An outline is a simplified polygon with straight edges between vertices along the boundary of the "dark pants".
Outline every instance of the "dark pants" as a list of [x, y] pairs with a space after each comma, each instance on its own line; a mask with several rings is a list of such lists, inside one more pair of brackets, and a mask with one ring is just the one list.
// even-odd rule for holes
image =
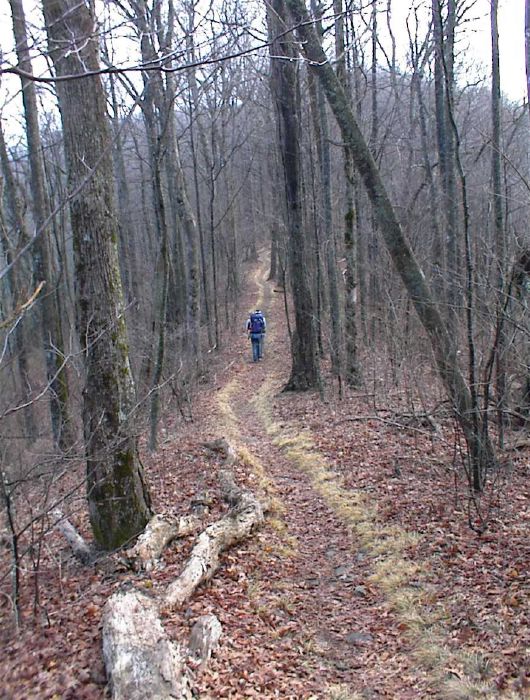
[[261, 333], [251, 333], [252, 353], [252, 357], [254, 362], [258, 361], [260, 357], [260, 346], [262, 335]]

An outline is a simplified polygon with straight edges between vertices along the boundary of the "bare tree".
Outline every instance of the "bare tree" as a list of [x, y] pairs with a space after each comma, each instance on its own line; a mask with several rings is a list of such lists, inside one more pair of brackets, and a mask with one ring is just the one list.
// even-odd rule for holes
[[[332, 205], [332, 170], [329, 127], [326, 101], [320, 83], [316, 82], [315, 88], [309, 92], [312, 97], [310, 104], [313, 117], [320, 184], [321, 214], [319, 218], [322, 223], [322, 244], [324, 248], [328, 288], [329, 312], [331, 326], [330, 343], [332, 371], [339, 381], [339, 387], [342, 388], [343, 338], [341, 318], [341, 307], [338, 282], [336, 246], [336, 238], [333, 226]], [[322, 35], [323, 31], [322, 24], [320, 17], [321, 11], [312, 0], [312, 11], [317, 21], [318, 32]], [[315, 81], [314, 76], [310, 73], [310, 81]]]
[[[60, 314], [53, 277], [49, 237], [50, 227], [48, 223], [46, 232], [38, 236], [35, 247], [34, 270], [38, 281], [46, 281], [48, 288], [41, 301], [41, 325], [50, 399], [51, 419], [54, 440], [59, 447], [66, 449], [73, 443], [73, 432], [68, 411], [69, 390], [66, 369], [64, 365], [64, 345], [61, 326]], [[31, 78], [33, 74], [27, 36], [25, 16], [21, 0], [10, 0], [17, 55], [19, 66], [28, 77], [21, 77], [30, 170], [30, 176], [35, 224], [38, 229], [44, 226], [49, 217], [49, 209], [46, 191], [44, 165], [38, 118], [38, 108], [35, 84]]]
[[527, 103], [530, 111], [530, 0], [525, 0], [525, 63], [526, 69], [527, 91]]
[[86, 378], [84, 392], [83, 418], [87, 463], [87, 481], [90, 518], [96, 540], [106, 548], [115, 548], [128, 541], [143, 529], [151, 514], [149, 494], [138, 457], [134, 423], [134, 388], [129, 362], [123, 295], [117, 253], [118, 226], [113, 188], [112, 146], [106, 108], [106, 97], [99, 74], [86, 77], [86, 71], [97, 72], [99, 68], [98, 41], [93, 18], [87, 5], [71, 0], [43, 0], [50, 53], [58, 80], [56, 84], [63, 129], [70, 199], [70, 212], [74, 244], [77, 302], [77, 324], [80, 342], [85, 351]]
[[497, 275], [496, 283], [497, 291], [497, 322], [499, 326], [498, 339], [498, 347], [496, 351], [496, 382], [499, 434], [499, 444], [503, 446], [506, 400], [506, 352], [507, 338], [505, 330], [504, 310], [505, 306], [506, 246], [503, 207], [504, 194], [502, 190], [501, 163], [501, 121], [500, 114], [501, 98], [498, 20], [498, 0], [491, 0], [490, 18], [491, 22], [492, 64], [491, 106], [492, 122], [491, 163], [493, 198], [493, 217], [495, 236]]
[[[17, 188], [6, 146], [3, 130], [0, 125], [0, 159], [2, 170], [4, 187], [0, 188], [0, 196], [5, 192], [7, 207], [10, 213], [11, 226], [15, 234], [12, 238], [8, 235], [6, 217], [2, 216], [0, 224], [0, 245], [7, 263], [11, 262], [16, 251], [27, 243], [29, 239], [21, 203], [17, 193]], [[30, 441], [34, 440], [37, 434], [37, 430], [34, 407], [32, 400], [29, 354], [28, 350], [30, 346], [27, 319], [21, 317], [13, 329], [13, 350], [18, 367], [21, 400], [25, 407], [23, 413], [26, 438]], [[25, 273], [23, 266], [19, 264], [12, 267], [7, 277], [11, 307], [15, 308], [24, 291], [24, 277]]]
[[283, 163], [287, 209], [287, 219], [289, 255], [289, 270], [293, 296], [295, 320], [295, 328], [292, 337], [292, 364], [291, 375], [285, 389], [290, 390], [304, 390], [319, 387], [320, 379], [317, 355], [314, 306], [307, 278], [307, 267], [305, 259], [305, 242], [302, 220], [300, 185], [300, 112], [298, 89], [298, 70], [291, 38], [285, 31], [287, 15], [282, 0], [274, 0], [268, 13], [268, 20], [271, 24], [271, 34], [274, 38], [271, 47], [271, 84], [278, 115], [280, 147]]
[[361, 175], [386, 247], [414, 305], [421, 322], [430, 340], [439, 374], [452, 401], [454, 412], [467, 442], [473, 474], [473, 485], [476, 490], [480, 490], [486, 470], [496, 465], [495, 453], [482, 418], [477, 412], [469, 387], [458, 364], [457, 346], [454, 336], [450, 335], [432, 296], [424, 275], [404, 235], [375, 162], [357, 123], [350, 105], [320, 43], [302, 0], [283, 0], [291, 15], [304, 56], [319, 79], [341, 131], [344, 141], [350, 144], [356, 165]]
[[[343, 150], [343, 165], [345, 185], [344, 246], [346, 266], [344, 278], [345, 284], [345, 355], [344, 360], [346, 381], [350, 386], [357, 387], [361, 384], [361, 369], [358, 357], [357, 305], [358, 263], [357, 217], [359, 213], [355, 206], [355, 176], [353, 164], [353, 156], [349, 145], [345, 144]], [[353, 96], [346, 66], [345, 32], [342, 0], [334, 0], [335, 26], [335, 48], [337, 67], [337, 76], [349, 101], [353, 104]]]
[[[458, 327], [458, 310], [460, 303], [458, 256], [458, 200], [456, 192], [456, 171], [455, 138], [450, 112], [454, 112], [454, 51], [456, 16], [456, 0], [449, 0], [445, 4], [440, 0], [432, 0], [432, 13], [435, 56], [435, 90], [437, 133], [437, 141], [443, 197], [443, 209], [445, 213], [446, 249], [446, 282], [448, 311], [447, 318], [452, 332], [456, 334]], [[443, 10], [446, 5], [446, 17]]]

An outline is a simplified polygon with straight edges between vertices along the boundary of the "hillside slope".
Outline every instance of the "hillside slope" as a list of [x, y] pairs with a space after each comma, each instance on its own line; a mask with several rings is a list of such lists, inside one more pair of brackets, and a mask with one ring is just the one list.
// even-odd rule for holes
[[[265, 524], [252, 538], [224, 554], [220, 570], [207, 585], [202, 586], [183, 609], [164, 616], [166, 631], [184, 643], [197, 616], [214, 611], [224, 627], [220, 647], [206, 668], [193, 674], [193, 688], [200, 698], [291, 698], [296, 699], [519, 698], [528, 697], [529, 650], [528, 573], [528, 451], [517, 453], [508, 479], [501, 479], [492, 492], [490, 526], [480, 538], [468, 527], [466, 491], [453, 460], [449, 426], [442, 426], [439, 434], [412, 423], [405, 428], [395, 405], [378, 407], [364, 394], [347, 394], [343, 400], [311, 394], [280, 393], [291, 367], [282, 296], [266, 281], [267, 263], [265, 256], [249, 270], [249, 284], [240, 308], [240, 322], [228, 345], [211, 366], [212, 383], [202, 388], [192, 408], [193, 421], [168, 420], [158, 454], [144, 457], [157, 508], [185, 512], [193, 495], [206, 491], [212, 498], [212, 518], [227, 508], [220, 501], [215, 459], [204, 443], [224, 436], [237, 451], [235, 478], [271, 506]], [[40, 576], [39, 626], [29, 622], [18, 637], [5, 637], [5, 654], [0, 662], [4, 683], [1, 698], [105, 698], [99, 624], [102, 606], [110, 593], [126, 583], [156, 595], [178, 574], [193, 543], [191, 537], [166, 550], [162, 567], [150, 573], [85, 568], [63, 551], [47, 558]], [[252, 364], [249, 344], [242, 329], [247, 312], [257, 305], [266, 311], [268, 326], [264, 362]], [[29, 576], [23, 587], [28, 602], [33, 590]], [[76, 523], [86, 530], [86, 518], [79, 515]]]

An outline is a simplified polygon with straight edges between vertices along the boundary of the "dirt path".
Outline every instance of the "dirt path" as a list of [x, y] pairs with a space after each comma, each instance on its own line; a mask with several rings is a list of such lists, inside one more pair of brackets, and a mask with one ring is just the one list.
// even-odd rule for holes
[[[199, 589], [186, 606], [163, 619], [169, 635], [187, 645], [191, 625], [199, 615], [215, 612], [224, 627], [220, 648], [205, 670], [196, 672], [192, 683], [200, 700], [248, 697], [289, 700], [375, 700], [379, 699], [516, 700], [530, 696], [530, 612], [528, 606], [530, 553], [528, 545], [530, 460], [528, 451], [513, 459], [509, 477], [493, 493], [495, 501], [487, 532], [480, 539], [468, 526], [467, 491], [445, 440], [369, 417], [378, 409], [352, 392], [341, 401], [322, 401], [311, 393], [281, 394], [290, 372], [290, 356], [282, 297], [266, 279], [266, 256], [249, 272], [251, 283], [239, 310], [239, 329], [212, 361], [209, 378], [190, 407], [193, 420], [166, 414], [157, 452], [142, 451], [157, 511], [187, 512], [191, 498], [204, 490], [211, 495], [213, 520], [225, 512], [212, 454], [203, 443], [225, 435], [237, 449], [236, 479], [271, 504], [265, 525], [247, 541], [225, 553], [213, 579]], [[35, 607], [35, 579], [25, 574], [20, 582], [24, 624], [18, 634], [0, 626], [4, 654], [0, 655], [0, 698], [12, 700], [100, 700], [107, 695], [98, 624], [106, 599], [124, 584], [161, 595], [180, 572], [192, 546], [192, 537], [166, 549], [161, 566], [150, 573], [87, 568], [73, 559], [55, 530], [50, 536], [39, 570], [39, 601]], [[254, 364], [243, 328], [246, 313], [259, 305], [269, 319], [264, 361]], [[90, 538], [87, 513], [81, 508], [73, 514], [75, 525]], [[9, 620], [9, 594], [2, 592], [0, 614]], [[381, 407], [388, 411], [389, 396], [381, 396]]]
[[239, 476], [258, 490], [265, 491], [272, 500], [272, 512], [264, 529], [238, 557], [240, 595], [231, 601], [223, 622], [229, 640], [227, 655], [224, 650], [201, 682], [201, 692], [212, 697], [348, 698], [389, 698], [428, 697], [424, 678], [411, 670], [408, 658], [389, 646], [389, 635], [397, 635], [385, 597], [370, 582], [374, 563], [366, 548], [370, 538], [362, 540], [355, 531], [360, 524], [372, 536], [371, 512], [354, 492], [346, 491], [312, 442], [310, 435], [274, 418], [275, 408], [292, 400], [292, 395], [279, 395], [290, 366], [282, 299], [265, 280], [266, 261], [254, 272], [255, 302], [250, 306], [263, 307], [269, 320], [264, 363], [251, 363], [249, 347], [230, 369], [230, 376], [217, 393], [215, 411], [218, 428], [236, 447], [243, 461]]

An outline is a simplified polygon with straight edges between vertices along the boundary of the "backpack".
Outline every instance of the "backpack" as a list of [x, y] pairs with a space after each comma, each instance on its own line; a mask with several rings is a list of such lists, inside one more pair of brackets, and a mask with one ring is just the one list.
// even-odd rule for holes
[[264, 330], [264, 319], [262, 313], [252, 313], [250, 316], [250, 333], [262, 333]]

